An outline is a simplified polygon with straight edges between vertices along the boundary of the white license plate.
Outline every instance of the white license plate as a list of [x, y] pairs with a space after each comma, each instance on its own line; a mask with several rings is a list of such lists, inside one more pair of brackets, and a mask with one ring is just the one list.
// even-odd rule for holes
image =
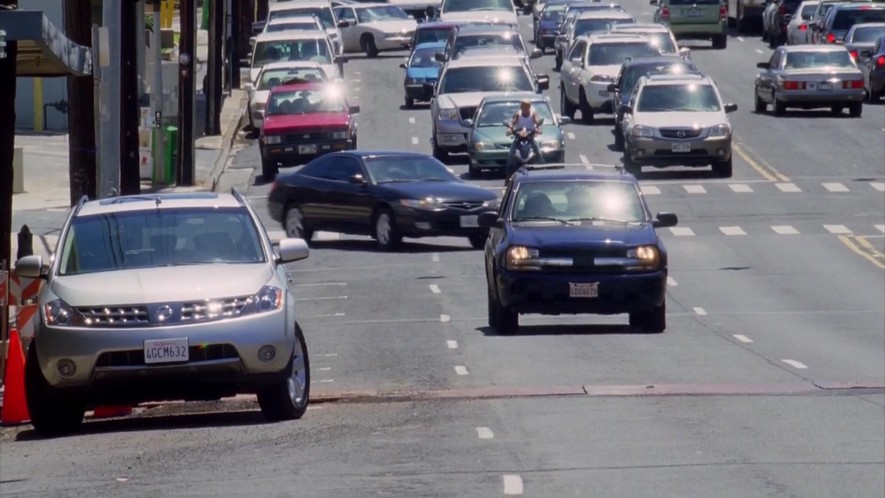
[[697, 9], [689, 9], [688, 12], [688, 16], [691, 17], [700, 17], [702, 14], [701, 10]]
[[298, 148], [298, 153], [301, 154], [315, 154], [317, 150], [317, 146], [314, 144], [309, 144], [307, 145], [299, 145]]
[[460, 226], [463, 228], [475, 228], [479, 227], [478, 220], [478, 215], [467, 215], [460, 217]]
[[144, 360], [146, 364], [150, 364], [180, 362], [187, 362], [189, 359], [189, 346], [187, 338], [176, 338], [174, 339], [150, 340], [144, 341]]
[[598, 281], [593, 283], [569, 283], [570, 289], [570, 297], [575, 298], [598, 298]]
[[672, 146], [672, 152], [679, 153], [686, 153], [691, 151], [691, 144], [683, 143], [673, 143]]

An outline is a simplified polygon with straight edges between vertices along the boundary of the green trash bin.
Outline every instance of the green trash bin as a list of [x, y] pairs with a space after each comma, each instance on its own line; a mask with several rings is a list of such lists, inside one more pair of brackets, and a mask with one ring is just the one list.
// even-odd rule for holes
[[208, 30], [209, 28], [210, 10], [211, 0], [203, 0], [202, 5], [202, 9], [201, 30]]
[[177, 162], [178, 144], [178, 128], [174, 126], [167, 126], [164, 130], [164, 175], [165, 183], [170, 185], [176, 183], [175, 172], [175, 166]]

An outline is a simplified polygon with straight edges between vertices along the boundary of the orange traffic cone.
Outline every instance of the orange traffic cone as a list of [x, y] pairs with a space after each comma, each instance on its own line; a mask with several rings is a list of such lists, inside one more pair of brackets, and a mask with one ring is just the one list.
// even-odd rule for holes
[[127, 405], [125, 406], [99, 406], [94, 409], [92, 418], [106, 418], [127, 416], [132, 413], [132, 407]]
[[10, 333], [8, 352], [8, 357], [4, 379], [5, 390], [2, 411], [0, 415], [0, 425], [13, 425], [25, 423], [30, 420], [26, 401], [24, 377], [25, 357], [18, 331], [13, 328]]

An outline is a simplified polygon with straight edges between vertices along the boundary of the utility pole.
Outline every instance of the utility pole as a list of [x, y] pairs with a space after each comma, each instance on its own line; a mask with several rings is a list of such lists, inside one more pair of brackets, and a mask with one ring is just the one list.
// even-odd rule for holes
[[190, 186], [194, 184], [195, 168], [194, 132], [195, 122], [195, 89], [196, 31], [197, 27], [196, 4], [195, 0], [180, 0], [180, 13], [181, 33], [179, 43], [179, 91], [178, 95], [179, 127], [179, 133], [178, 154], [179, 162], [177, 184], [184, 186]]
[[[8, 272], [11, 267], [11, 241], [13, 184], [14, 176], [13, 163], [15, 136], [16, 63], [17, 55], [17, 41], [6, 41], [4, 32], [3, 40], [4, 46], [0, 46], [0, 88], [4, 89], [0, 94], [0, 272]], [[0, 340], [5, 340], [9, 337], [7, 313], [7, 307], [3, 306], [0, 312]], [[15, 0], [0, 0], [0, 9], [11, 9], [15, 7]], [[4, 361], [5, 355], [0, 355], [0, 364]], [[5, 302], [4, 298], [0, 302]]]
[[151, 83], [150, 99], [151, 105], [151, 111], [154, 117], [154, 176], [156, 183], [162, 184], [172, 180], [165, 178], [164, 159], [165, 152], [163, 131], [163, 77], [162, 64], [161, 5], [160, 0], [152, 0], [153, 28], [151, 47], [154, 57], [154, 77]]
[[230, 73], [229, 84], [230, 89], [238, 88], [240, 85], [240, 61], [241, 35], [243, 20], [242, 12], [247, 11], [247, 2], [243, 1], [234, 0], [230, 2], [231, 32], [229, 38], [230, 47], [227, 49], [229, 69]]
[[224, 66], [224, 33], [225, 29], [224, 14], [224, 1], [219, 1], [210, 2], [209, 38], [208, 55], [208, 89], [205, 90], [207, 99], [205, 130], [206, 135], [217, 135], [221, 134], [220, 125], [220, 118], [222, 98], [222, 89]]
[[[121, 16], [121, 27], [120, 56], [118, 60], [120, 67], [120, 87], [121, 91], [119, 140], [121, 145], [120, 168], [120, 194], [125, 195], [134, 195], [141, 193], [139, 159], [139, 138], [138, 133], [140, 114], [138, 99], [138, 77], [137, 16], [143, 16], [143, 12], [137, 12], [139, 2], [132, 0], [124, 0], [120, 2]], [[155, 30], [159, 27], [155, 24]]]
[[103, 26], [99, 33], [100, 79], [99, 98], [100, 120], [99, 159], [97, 193], [99, 198], [107, 198], [120, 190], [121, 152], [120, 130], [121, 126], [121, 66], [122, 14], [120, 1], [104, 1], [102, 5], [103, 11], [102, 22]]
[[[84, 126], [85, 123], [95, 123], [95, 112], [93, 76], [67, 76], [68, 112], [70, 202], [73, 207], [83, 195], [96, 199], [96, 183], [97, 179], [96, 162], [96, 139], [94, 126]], [[91, 0], [64, 0], [64, 25], [66, 37], [81, 46], [92, 47], [91, 33], [92, 19]]]

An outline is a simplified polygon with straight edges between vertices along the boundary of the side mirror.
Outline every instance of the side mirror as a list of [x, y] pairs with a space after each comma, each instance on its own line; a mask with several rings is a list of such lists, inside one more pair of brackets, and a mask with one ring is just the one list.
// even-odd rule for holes
[[462, 121], [464, 127], [473, 127], [474, 123], [473, 119], [466, 119]]
[[364, 185], [368, 183], [362, 174], [354, 174], [349, 179], [350, 184]]
[[617, 91], [617, 87], [615, 83], [610, 83], [607, 87], [607, 91], [613, 93]]
[[336, 56], [335, 58], [335, 62], [339, 64], [343, 64], [349, 62], [349, 57], [345, 56]]
[[550, 79], [548, 75], [541, 74], [543, 75], [537, 75], [537, 81], [538, 85], [541, 90], [547, 90], [549, 89]]
[[486, 212], [478, 214], [478, 225], [482, 228], [499, 228], [503, 227], [503, 220], [498, 217], [498, 213], [494, 212]]
[[360, 112], [360, 106], [358, 105], [353, 105], [349, 106], [349, 113], [352, 114], [359, 114]]
[[26, 256], [18, 260], [13, 271], [16, 276], [20, 277], [36, 279], [37, 278], [43, 278], [45, 275], [43, 271], [43, 257], [35, 254], [30, 256]]
[[339, 20], [337, 23], [337, 27], [340, 28], [346, 28], [350, 26], [350, 21], [346, 20]]
[[768, 62], [760, 62], [756, 64], [756, 67], [760, 69], [769, 69], [770, 67], [770, 63]]
[[303, 239], [291, 238], [286, 238], [279, 241], [278, 245], [279, 257], [279, 262], [286, 263], [303, 260], [309, 257], [309, 250], [307, 242]]
[[445, 54], [442, 52], [438, 52], [434, 54], [434, 59], [438, 62], [446, 62]]
[[682, 57], [686, 59], [690, 58], [691, 54], [691, 50], [687, 47], [683, 47], [678, 50], [678, 54]]
[[734, 112], [738, 110], [738, 105], [735, 103], [727, 103], [723, 105], [725, 113], [730, 113]]
[[653, 222], [653, 226], [656, 228], [663, 228], [675, 226], [678, 224], [678, 218], [675, 213], [661, 212], [662, 213], [657, 213], [656, 218]]
[[620, 108], [622, 114], [626, 115], [631, 114], [633, 113], [633, 109], [631, 106], [627, 105], [622, 105]]
[[399, 67], [403, 69], [407, 69], [407, 67], [406, 63], [401, 63], [400, 62]]
[[543, 56], [543, 52], [539, 49], [535, 48], [530, 53], [530, 58], [533, 59], [537, 59], [542, 57]]

